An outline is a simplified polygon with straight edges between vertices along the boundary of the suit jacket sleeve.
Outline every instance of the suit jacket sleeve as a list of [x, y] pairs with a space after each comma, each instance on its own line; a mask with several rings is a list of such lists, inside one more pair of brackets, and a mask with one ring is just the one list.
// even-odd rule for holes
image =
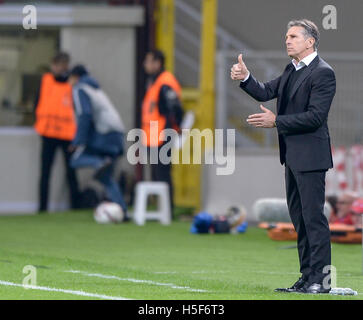
[[252, 97], [258, 101], [263, 102], [271, 100], [278, 96], [278, 90], [281, 78], [281, 76], [275, 79], [268, 82], [264, 83], [258, 81], [250, 74], [249, 78], [244, 82], [240, 82], [240, 88]]
[[336, 83], [334, 71], [332, 69], [326, 68], [318, 74], [312, 79], [312, 84], [308, 106], [306, 111], [301, 113], [285, 115], [278, 115], [276, 118], [276, 125], [279, 134], [296, 134], [300, 133], [313, 132], [319, 128], [327, 119], [329, 110], [336, 90]]

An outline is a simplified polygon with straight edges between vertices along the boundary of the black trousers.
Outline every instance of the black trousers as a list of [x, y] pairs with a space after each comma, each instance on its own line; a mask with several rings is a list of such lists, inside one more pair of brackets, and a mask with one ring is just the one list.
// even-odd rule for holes
[[330, 232], [327, 219], [323, 213], [325, 200], [325, 180], [326, 170], [316, 171], [300, 172], [292, 170], [287, 164], [285, 170], [285, 175], [287, 202], [290, 216], [298, 237], [297, 243], [300, 266], [300, 271], [303, 277], [311, 283], [318, 283], [323, 284], [324, 279], [330, 272], [324, 270], [324, 267], [331, 265], [331, 253]]
[[174, 203], [173, 200], [173, 184], [171, 174], [171, 164], [167, 164], [165, 165], [161, 163], [157, 163], [159, 164], [151, 164], [151, 171], [152, 181], [160, 181], [165, 182], [168, 184], [169, 188], [169, 195], [171, 208], [172, 216], [173, 214]]
[[[148, 160], [150, 164], [151, 170], [151, 180], [154, 181], [158, 181], [165, 182], [168, 184], [169, 188], [169, 197], [170, 201], [171, 211], [172, 218], [174, 218], [173, 212], [174, 208], [174, 200], [173, 202], [174, 191], [172, 177], [171, 173], [172, 165], [171, 163], [165, 164], [161, 162], [159, 157], [157, 163], [153, 164], [151, 163], [150, 158], [150, 153], [152, 152], [150, 147], [147, 148], [148, 156]], [[160, 151], [160, 149], [165, 145], [163, 144], [157, 148], [157, 154], [159, 155]], [[170, 158], [171, 154], [171, 151], [169, 150], [167, 154]]]
[[58, 148], [61, 148], [65, 160], [67, 180], [69, 185], [71, 205], [72, 208], [77, 208], [79, 204], [77, 204], [79, 192], [78, 187], [78, 183], [76, 175], [74, 169], [70, 167], [69, 163], [71, 154], [68, 150], [69, 144], [70, 146], [70, 141], [44, 137], [42, 137], [41, 158], [41, 174], [39, 186], [39, 211], [46, 211], [48, 208], [49, 184], [52, 165], [53, 165], [55, 153]]

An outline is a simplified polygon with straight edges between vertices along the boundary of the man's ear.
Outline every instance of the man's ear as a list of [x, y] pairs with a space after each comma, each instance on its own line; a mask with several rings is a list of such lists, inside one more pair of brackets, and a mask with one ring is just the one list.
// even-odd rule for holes
[[161, 62], [160, 60], [155, 60], [155, 64], [156, 64], [158, 72], [160, 70], [161, 70], [162, 67]]
[[308, 49], [309, 49], [314, 46], [315, 42], [315, 39], [312, 37], [308, 39], [308, 46], [309, 44]]

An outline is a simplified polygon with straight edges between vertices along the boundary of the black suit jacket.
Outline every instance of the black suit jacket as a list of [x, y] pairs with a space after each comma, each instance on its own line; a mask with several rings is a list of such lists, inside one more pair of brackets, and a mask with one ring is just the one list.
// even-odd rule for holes
[[240, 87], [251, 96], [257, 100], [262, 102], [277, 98], [277, 115], [276, 122], [279, 138], [280, 160], [281, 164], [285, 163], [293, 169], [301, 171], [325, 170], [333, 167], [329, 132], [327, 123], [329, 110], [336, 91], [336, 83], [334, 71], [324, 60], [317, 56], [302, 72], [293, 87], [288, 98], [284, 114], [281, 114], [281, 99], [286, 82], [291, 72], [295, 70], [294, 66], [290, 62], [286, 67], [282, 75], [274, 80], [264, 83], [257, 81], [251, 74], [247, 81], [241, 82]]

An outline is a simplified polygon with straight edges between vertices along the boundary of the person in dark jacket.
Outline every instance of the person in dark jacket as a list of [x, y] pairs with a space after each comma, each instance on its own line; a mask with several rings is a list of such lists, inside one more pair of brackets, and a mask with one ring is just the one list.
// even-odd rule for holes
[[276, 288], [277, 292], [296, 292], [316, 294], [330, 292], [331, 249], [329, 224], [323, 212], [325, 200], [325, 181], [326, 171], [333, 167], [330, 138], [327, 121], [329, 112], [336, 90], [336, 81], [334, 69], [320, 57], [317, 52], [320, 36], [317, 26], [311, 21], [304, 19], [289, 21], [285, 38], [287, 53], [293, 60], [287, 65], [282, 75], [266, 83], [261, 83], [250, 73], [242, 59], [242, 54], [238, 58], [238, 63], [231, 68], [231, 79], [240, 81], [240, 88], [255, 99], [259, 101], [267, 101], [277, 98], [277, 115], [270, 110], [261, 105], [262, 113], [257, 113], [249, 116], [247, 122], [251, 125], [258, 128], [276, 128], [278, 134], [281, 165], [285, 165], [285, 179], [287, 203], [291, 219], [298, 236], [297, 244], [299, 257], [301, 277], [290, 288]]
[[104, 185], [107, 197], [112, 201], [119, 204], [123, 210], [125, 215], [123, 219], [128, 220], [127, 211], [127, 207], [120, 189], [113, 176], [115, 165], [119, 156], [123, 155], [124, 151], [124, 126], [120, 116], [112, 103], [95, 79], [90, 76], [86, 68], [82, 65], [77, 65], [70, 72], [69, 82], [73, 87], [73, 97], [75, 110], [77, 118], [77, 133], [71, 145], [71, 150], [73, 153], [70, 163], [73, 168], [87, 167], [91, 167], [96, 169], [94, 177]]

